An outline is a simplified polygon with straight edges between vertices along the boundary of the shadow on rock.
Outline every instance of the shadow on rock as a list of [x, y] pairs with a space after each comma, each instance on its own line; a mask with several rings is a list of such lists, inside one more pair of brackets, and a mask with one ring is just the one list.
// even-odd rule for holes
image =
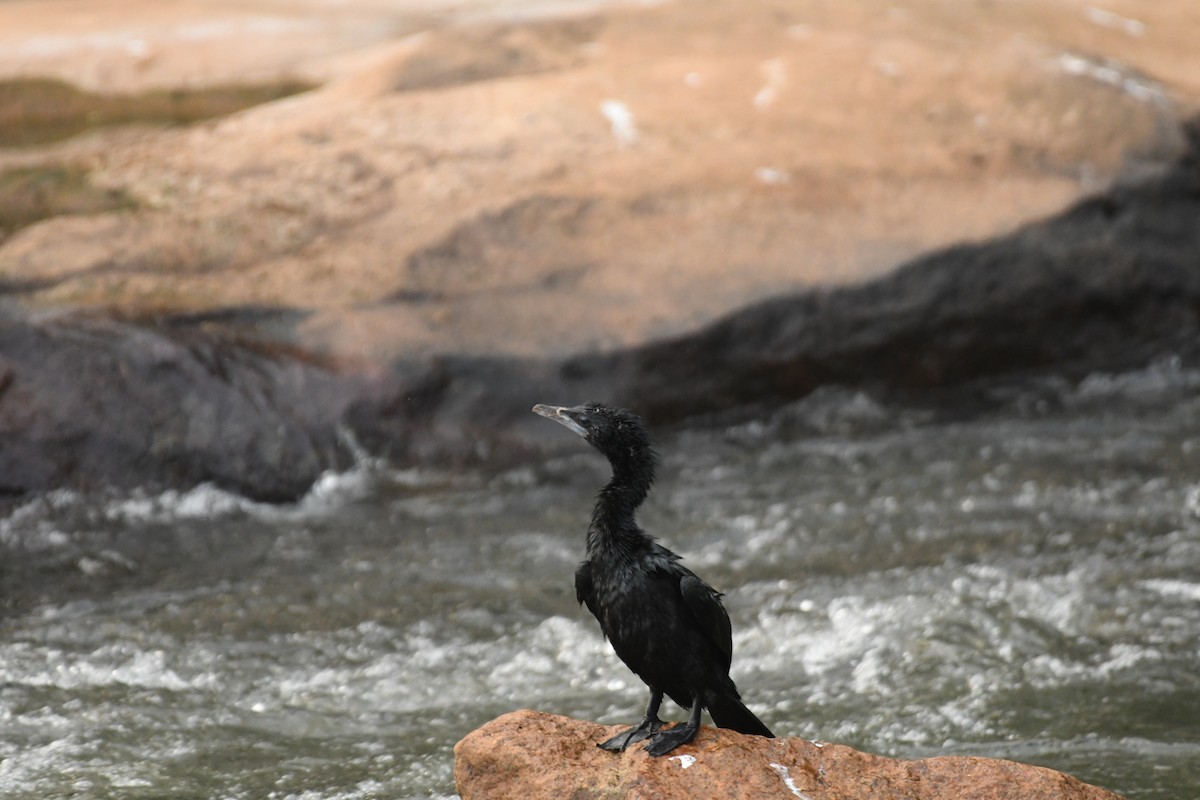
[[528, 410], [534, 401], [572, 404], [592, 399], [635, 408], [654, 424], [672, 424], [700, 416], [779, 407], [829, 384], [918, 393], [964, 386], [985, 379], [1049, 370], [1068, 376], [1136, 366], [1168, 352], [1190, 359], [1200, 355], [1200, 120], [1190, 125], [1190, 151], [1161, 176], [1117, 186], [1056, 216], [992, 241], [950, 248], [913, 261], [884, 279], [866, 285], [772, 299], [734, 313], [695, 333], [622, 351], [580, 355], [556, 361], [453, 357], [398, 365], [386, 401], [355, 405], [348, 421], [369, 448], [398, 461], [481, 459], [502, 450], [514, 455], [539, 438]]

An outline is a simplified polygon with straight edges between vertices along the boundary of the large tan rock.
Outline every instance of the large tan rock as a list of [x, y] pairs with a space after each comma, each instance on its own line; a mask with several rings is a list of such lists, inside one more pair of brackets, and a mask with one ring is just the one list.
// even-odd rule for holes
[[95, 190], [127, 199], [110, 213], [60, 214], [0, 240], [0, 275], [30, 307], [120, 308], [142, 314], [285, 306], [304, 315], [280, 336], [334, 358], [377, 365], [429, 352], [532, 356], [615, 349], [686, 332], [744, 304], [783, 292], [860, 282], [886, 273], [903, 261], [949, 244], [988, 238], [1058, 210], [1132, 165], [1158, 165], [1182, 146], [1176, 121], [1200, 105], [1200, 4], [1187, 0], [1111, 4], [1100, 17], [1084, 2], [953, 3], [917, 0], [892, 9], [867, 0], [625, 3], [461, 0], [220, 0], [10, 0], [0, 3], [0, 77], [52, 76], [97, 92], [299, 78], [319, 82], [320, 89], [188, 128], [111, 129], [40, 147], [0, 150], [0, 171], [37, 164], [85, 167]]
[[487, 800], [493, 798], [599, 800], [603, 798], [644, 798], [657, 800], [713, 798], [776, 798], [818, 800], [964, 800], [1120, 800], [1118, 795], [1053, 770], [1001, 760], [954, 756], [905, 761], [866, 754], [845, 746], [815, 743], [798, 738], [768, 740], [704, 726], [695, 741], [666, 758], [651, 758], [639, 747], [617, 756], [594, 746], [621, 728], [525, 710], [507, 714], [470, 733], [455, 748], [455, 781], [462, 800]]

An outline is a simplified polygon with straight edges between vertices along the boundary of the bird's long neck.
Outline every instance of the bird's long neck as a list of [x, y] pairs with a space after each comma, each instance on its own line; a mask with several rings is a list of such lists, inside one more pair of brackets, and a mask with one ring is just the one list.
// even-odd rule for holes
[[612, 478], [600, 492], [594, 510], [588, 533], [588, 552], [593, 553], [601, 549], [615, 547], [624, 548], [642, 543], [649, 538], [636, 524], [635, 513], [647, 496], [654, 479], [656, 460], [653, 451], [647, 448], [634, 450], [614, 456], [610, 453], [609, 458], [613, 471]]

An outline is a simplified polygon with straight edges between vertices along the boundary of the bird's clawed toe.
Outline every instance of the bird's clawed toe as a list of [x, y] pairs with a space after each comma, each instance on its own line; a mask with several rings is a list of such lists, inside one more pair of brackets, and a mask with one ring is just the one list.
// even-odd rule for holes
[[622, 752], [627, 748], [630, 743], [630, 737], [633, 732], [633, 728], [619, 734], [603, 742], [597, 743], [597, 747], [612, 752]]
[[602, 749], [612, 752], [622, 752], [631, 745], [649, 738], [654, 735], [661, 729], [663, 722], [655, 717], [643, 719], [639, 725], [622, 732], [607, 740], [596, 745]]
[[650, 736], [650, 740], [644, 748], [652, 756], [661, 756], [670, 752], [679, 746], [692, 741], [696, 736], [697, 728], [687, 724], [682, 724], [663, 731], [657, 732]]

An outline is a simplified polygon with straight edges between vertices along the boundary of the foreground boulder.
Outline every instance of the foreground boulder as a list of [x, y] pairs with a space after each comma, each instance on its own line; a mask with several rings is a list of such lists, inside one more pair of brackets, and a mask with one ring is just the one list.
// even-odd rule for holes
[[468, 735], [455, 746], [455, 783], [463, 800], [498, 798], [599, 800], [603, 798], [721, 798], [806, 798], [810, 800], [936, 800], [1019, 800], [1120, 800], [1118, 795], [1049, 769], [996, 759], [950, 756], [907, 761], [870, 755], [842, 745], [820, 744], [797, 738], [768, 740], [703, 726], [696, 740], [664, 758], [651, 758], [639, 747], [617, 756], [599, 749], [593, 744], [614, 734], [622, 726], [607, 726], [526, 710], [503, 715]]

